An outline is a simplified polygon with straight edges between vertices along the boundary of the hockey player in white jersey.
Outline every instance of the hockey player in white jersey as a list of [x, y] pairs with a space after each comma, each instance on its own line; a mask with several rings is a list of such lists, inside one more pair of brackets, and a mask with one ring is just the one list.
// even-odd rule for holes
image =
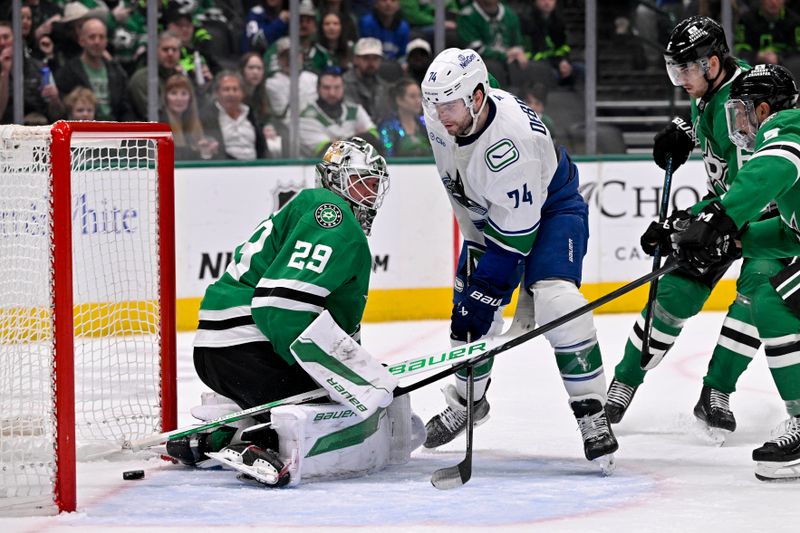
[[[588, 206], [578, 191], [578, 171], [563, 148], [557, 147], [536, 113], [511, 93], [489, 87], [488, 72], [482, 59], [474, 50], [450, 48], [440, 53], [429, 67], [422, 84], [426, 122], [438, 172], [448, 193], [464, 239], [454, 291], [450, 336], [455, 344], [499, 333], [502, 326], [502, 309], [523, 277], [517, 315], [530, 328], [535, 323], [546, 324], [587, 303], [579, 291], [588, 236]], [[605, 416], [606, 387], [601, 355], [591, 314], [586, 314], [544, 335], [554, 349], [561, 376], [583, 437], [585, 456], [591, 460], [611, 454], [619, 447]], [[466, 372], [444, 390], [448, 407], [428, 422], [425, 447], [434, 448], [450, 441], [466, 429]], [[490, 406], [486, 397], [492, 360], [475, 368], [475, 425], [487, 420]], [[468, 259], [474, 267], [468, 280], [465, 266]]]

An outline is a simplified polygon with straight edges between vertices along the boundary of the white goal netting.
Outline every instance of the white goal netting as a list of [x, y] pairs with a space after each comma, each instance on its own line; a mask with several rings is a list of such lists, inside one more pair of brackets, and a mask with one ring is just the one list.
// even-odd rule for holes
[[[25, 128], [0, 126], [0, 514], [27, 512], [33, 507], [49, 511], [57, 499], [59, 470], [65, 468], [56, 440], [58, 431], [56, 413], [69, 407], [58, 403], [56, 390], [73, 385], [56, 380], [57, 352], [53, 331], [61, 327], [74, 329], [74, 435], [78, 458], [162, 430], [161, 330], [158, 182], [156, 141], [149, 139], [129, 139], [122, 132], [116, 140], [73, 140], [70, 147], [71, 161], [69, 172], [52, 172], [50, 127]], [[64, 230], [53, 223], [53, 180], [70, 180], [72, 292], [74, 317], [56, 315], [54, 303], [59, 296], [53, 281], [58, 264], [53, 263], [54, 236]]]

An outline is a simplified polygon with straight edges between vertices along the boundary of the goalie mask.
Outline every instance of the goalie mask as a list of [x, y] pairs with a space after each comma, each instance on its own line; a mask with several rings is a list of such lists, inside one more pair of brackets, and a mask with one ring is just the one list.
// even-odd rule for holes
[[710, 85], [715, 81], [708, 78], [709, 66], [709, 57], [716, 55], [721, 62], [730, 54], [723, 28], [717, 22], [710, 18], [701, 16], [694, 16], [686, 19], [677, 24], [671, 33], [664, 52], [667, 72], [673, 85], [679, 86], [697, 79], [705, 79]]
[[466, 135], [473, 135], [477, 126], [477, 118], [483, 110], [487, 100], [485, 97], [480, 109], [476, 112], [473, 108], [473, 93], [479, 86], [483, 87], [484, 95], [488, 91], [489, 85], [488, 73], [485, 64], [478, 53], [470, 49], [450, 48], [441, 52], [433, 61], [427, 71], [421, 85], [424, 106], [427, 114], [433, 119], [442, 122], [442, 118], [454, 114], [463, 114], [464, 106], [472, 118], [472, 125]]
[[385, 159], [366, 141], [355, 136], [350, 140], [334, 142], [326, 151], [321, 162], [316, 165], [316, 173], [317, 185], [330, 190], [348, 202], [365, 234], [369, 236], [374, 218], [389, 188], [389, 178]]
[[[784, 66], [769, 64], [762, 64], [738, 77], [732, 84], [729, 99], [725, 105], [728, 132], [731, 142], [742, 149], [754, 151], [757, 131], [768, 116], [781, 110], [794, 108], [798, 98], [798, 89], [792, 75]], [[763, 117], [759, 120], [756, 110], [761, 103], [767, 103], [769, 107], [769, 115]]]

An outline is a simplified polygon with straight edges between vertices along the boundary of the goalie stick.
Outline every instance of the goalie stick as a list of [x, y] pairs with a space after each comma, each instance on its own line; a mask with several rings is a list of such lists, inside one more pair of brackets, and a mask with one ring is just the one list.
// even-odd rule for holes
[[[625, 285], [547, 324], [504, 342], [504, 338], [483, 339], [431, 355], [416, 356], [407, 360], [388, 365], [387, 370], [400, 379], [442, 368], [438, 373], [404, 387], [395, 388], [393, 395], [397, 397], [422, 387], [450, 375], [472, 363], [476, 364], [525, 342], [611, 301], [644, 284], [677, 268], [677, 264], [669, 264]], [[320, 388], [311, 391], [235, 412], [200, 424], [196, 424], [131, 441], [122, 442], [122, 450], [138, 451], [161, 444], [169, 440], [216, 428], [247, 417], [265, 413], [278, 406], [302, 403], [327, 396], [327, 392]]]
[[[640, 358], [640, 367], [643, 369], [649, 369], [654, 356], [650, 351], [650, 343], [653, 308], [656, 298], [659, 279], [657, 278], [650, 283], [649, 293], [645, 311], [642, 333], [642, 340]], [[672, 157], [668, 156], [666, 162], [667, 166], [665, 174], [661, 202], [659, 212], [659, 223], [663, 224], [666, 219], [669, 206], [669, 201], [672, 178]], [[653, 256], [653, 265], [652, 270], [660, 269], [662, 251], [660, 245], [657, 245]]]
[[[311, 391], [228, 414], [201, 424], [196, 424], [132, 441], [127, 441], [122, 444], [122, 450], [137, 451], [164, 443], [168, 440], [175, 439], [216, 428], [252, 416], [267, 412], [278, 406], [302, 403], [327, 396], [327, 390], [320, 388]], [[436, 370], [459, 361], [473, 359], [489, 351], [494, 344], [499, 344], [500, 339], [484, 339], [457, 347], [438, 352], [429, 353], [422, 356], [418, 355], [406, 360], [389, 364], [386, 371], [400, 379]]]

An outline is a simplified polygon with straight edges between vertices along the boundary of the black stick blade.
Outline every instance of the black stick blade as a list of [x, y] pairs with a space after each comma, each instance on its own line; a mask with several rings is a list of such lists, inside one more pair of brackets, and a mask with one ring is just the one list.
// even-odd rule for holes
[[431, 482], [434, 487], [440, 490], [448, 490], [461, 487], [470, 480], [472, 471], [471, 464], [471, 457], [468, 456], [457, 465], [436, 470], [431, 477]]

